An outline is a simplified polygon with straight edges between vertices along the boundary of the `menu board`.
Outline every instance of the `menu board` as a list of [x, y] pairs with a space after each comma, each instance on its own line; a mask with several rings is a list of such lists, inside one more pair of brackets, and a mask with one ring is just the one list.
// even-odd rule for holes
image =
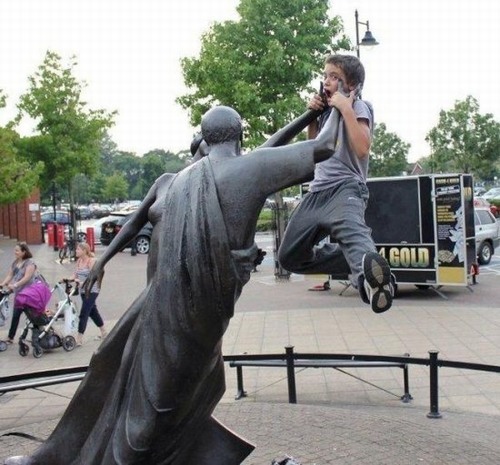
[[466, 249], [465, 232], [464, 209], [462, 201], [462, 192], [461, 177], [458, 175], [446, 175], [442, 176], [436, 176], [434, 180], [436, 231], [437, 259], [438, 267], [438, 281], [442, 284], [456, 284], [463, 283], [466, 279]]

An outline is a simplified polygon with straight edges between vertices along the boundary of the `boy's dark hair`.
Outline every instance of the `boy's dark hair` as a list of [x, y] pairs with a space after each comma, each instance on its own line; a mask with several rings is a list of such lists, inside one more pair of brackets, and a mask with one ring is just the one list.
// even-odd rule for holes
[[328, 56], [325, 60], [325, 64], [332, 64], [338, 67], [344, 72], [348, 85], [355, 86], [359, 84], [363, 86], [365, 78], [365, 71], [363, 66], [360, 60], [356, 56], [348, 55], [333, 54]]

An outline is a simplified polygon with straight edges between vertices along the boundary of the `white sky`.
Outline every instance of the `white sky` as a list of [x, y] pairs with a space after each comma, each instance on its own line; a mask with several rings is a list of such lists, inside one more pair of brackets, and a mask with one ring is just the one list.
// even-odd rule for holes
[[[0, 87], [8, 96], [8, 107], [0, 111], [0, 125], [5, 124], [15, 113], [19, 96], [28, 89], [28, 79], [41, 63], [47, 50], [52, 50], [66, 59], [75, 54], [78, 60], [77, 77], [88, 82], [85, 97], [92, 109], [119, 110], [115, 126], [110, 132], [119, 149], [140, 155], [157, 147], [176, 152], [188, 148], [195, 129], [189, 125], [187, 113], [175, 103], [175, 98], [185, 93], [181, 75], [180, 58], [198, 54], [201, 34], [214, 22], [237, 18], [235, 9], [240, 0], [0, 0]], [[464, 100], [469, 93], [479, 101], [481, 113], [491, 113], [500, 122], [500, 0], [331, 0], [331, 13], [343, 17], [346, 34], [355, 42], [354, 10], [358, 9], [360, 22], [368, 20], [373, 34], [380, 44], [371, 50], [360, 49], [367, 76], [363, 96], [374, 104], [376, 121], [386, 123], [389, 131], [394, 132], [411, 145], [409, 160], [430, 154], [424, 139], [428, 131], [437, 124], [440, 109], [452, 109], [456, 100]], [[19, 131], [28, 136], [31, 127], [24, 125]], [[360, 38], [364, 36], [365, 26], [360, 25]]]

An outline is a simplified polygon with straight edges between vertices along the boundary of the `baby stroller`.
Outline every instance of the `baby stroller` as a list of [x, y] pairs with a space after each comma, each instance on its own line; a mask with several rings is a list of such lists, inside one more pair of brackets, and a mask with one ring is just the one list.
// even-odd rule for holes
[[[10, 290], [5, 290], [2, 288], [0, 288], [0, 326], [4, 326], [10, 314], [9, 301]], [[0, 352], [7, 350], [7, 345], [5, 341], [0, 340]]]
[[[73, 335], [76, 325], [76, 308], [71, 299], [73, 295], [77, 294], [78, 288], [71, 285], [69, 280], [63, 280], [63, 283], [57, 283], [51, 291], [52, 295], [56, 290], [61, 298], [59, 301], [55, 312], [51, 312], [44, 309], [41, 310], [26, 306], [24, 312], [28, 320], [19, 341], [19, 354], [22, 356], [27, 356], [29, 352], [29, 345], [26, 343], [29, 331], [31, 330], [31, 344], [33, 348], [33, 357], [40, 358], [46, 350], [50, 350], [62, 347], [66, 351], [72, 351], [76, 346], [76, 341]], [[63, 334], [57, 330], [55, 326], [58, 320], [64, 318], [64, 329]]]

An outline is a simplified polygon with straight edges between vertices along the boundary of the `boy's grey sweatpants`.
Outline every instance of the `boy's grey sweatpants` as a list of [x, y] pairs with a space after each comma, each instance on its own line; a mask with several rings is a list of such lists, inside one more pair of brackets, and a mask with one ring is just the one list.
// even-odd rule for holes
[[[348, 180], [339, 186], [312, 193], [307, 193], [294, 211], [287, 226], [278, 254], [279, 261], [286, 270], [300, 274], [313, 274], [317, 273], [335, 275], [341, 273], [351, 273], [351, 281], [357, 288], [357, 278], [362, 269], [362, 258], [365, 253], [377, 251], [371, 235], [371, 230], [365, 223], [364, 215], [369, 195], [368, 188], [365, 184], [355, 180]], [[319, 242], [329, 235], [335, 243], [328, 243], [318, 246]]]

